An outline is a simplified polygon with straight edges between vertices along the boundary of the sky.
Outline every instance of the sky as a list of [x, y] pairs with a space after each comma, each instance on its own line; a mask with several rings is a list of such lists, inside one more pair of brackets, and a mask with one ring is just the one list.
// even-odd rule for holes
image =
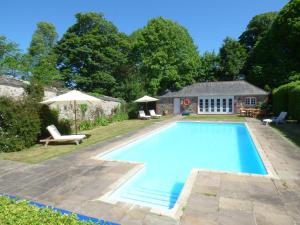
[[36, 23], [40, 21], [45, 21], [53, 23], [56, 27], [60, 38], [68, 28], [75, 23], [75, 19], [74, 15], [79, 12], [87, 12], [91, 11], [103, 13], [106, 19], [110, 20], [118, 27], [119, 31], [129, 34], [138, 29], [144, 27], [149, 19], [160, 16], [170, 19], [177, 22], [187, 28], [195, 43], [198, 47], [200, 53], [207, 51], [218, 51], [222, 44], [223, 39], [227, 36], [237, 38], [242, 33], [253, 16], [261, 13], [273, 11], [279, 11], [289, 0], [146, 0], [41, 0], [1, 0], [0, 17], [0, 35], [4, 35], [10, 40], [18, 43], [20, 48], [24, 51], [29, 47], [32, 35], [36, 27]]

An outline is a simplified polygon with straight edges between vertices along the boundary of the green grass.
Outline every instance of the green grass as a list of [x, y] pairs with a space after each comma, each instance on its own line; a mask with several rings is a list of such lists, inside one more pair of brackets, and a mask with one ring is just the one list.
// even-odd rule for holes
[[245, 121], [245, 117], [244, 117], [237, 115], [192, 115], [184, 117], [184, 120], [191, 120], [208, 121], [228, 121], [241, 122]]
[[283, 136], [287, 138], [294, 143], [300, 147], [300, 125], [296, 123], [284, 123], [286, 124], [272, 125], [271, 125], [273, 128], [280, 132]]
[[91, 225], [95, 223], [79, 221], [75, 215], [63, 215], [48, 208], [38, 208], [34, 206], [30, 205], [25, 201], [17, 201], [10, 199], [6, 197], [0, 196], [0, 223], [4, 225], [15, 225], [20, 224], [40, 225], [44, 224], [51, 225]]
[[127, 133], [163, 120], [171, 118], [169, 115], [160, 119], [142, 120], [127, 120], [110, 124], [107, 126], [101, 126], [96, 128], [92, 130], [82, 132], [82, 133], [91, 135], [88, 139], [84, 140], [82, 144], [79, 145], [71, 144], [49, 145], [47, 148], [40, 144], [38, 144], [28, 149], [18, 152], [4, 153], [0, 153], [0, 159], [17, 161], [29, 163], [36, 163], [65, 154], [69, 152], [75, 151], [96, 143], [108, 140], [120, 135], [123, 135]]

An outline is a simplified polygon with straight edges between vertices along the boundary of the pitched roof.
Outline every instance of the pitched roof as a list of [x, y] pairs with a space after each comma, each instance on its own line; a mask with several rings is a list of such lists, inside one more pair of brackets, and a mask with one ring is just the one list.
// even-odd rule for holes
[[238, 80], [240, 81], [229, 81], [211, 82], [207, 82], [197, 83], [187, 86], [180, 90], [176, 92], [169, 92], [159, 97], [183, 97], [202, 96], [200, 95], [209, 96], [217, 96], [230, 95], [234, 96], [239, 95], [239, 96], [252, 95], [267, 95], [269, 94], [265, 91], [243, 80]]

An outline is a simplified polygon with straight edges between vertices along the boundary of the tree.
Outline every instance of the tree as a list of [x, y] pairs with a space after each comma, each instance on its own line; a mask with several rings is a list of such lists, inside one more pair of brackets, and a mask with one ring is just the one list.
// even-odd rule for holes
[[267, 85], [273, 88], [286, 83], [292, 80], [296, 80], [300, 77], [296, 75], [300, 73], [300, 0], [292, 0], [279, 12], [271, 27], [267, 33], [257, 44], [254, 48], [249, 58], [247, 65], [247, 79], [251, 82], [261, 87]]
[[28, 51], [27, 59], [30, 65], [30, 70], [32, 74], [32, 79], [37, 80], [41, 83], [45, 85], [53, 85], [61, 79], [61, 75], [56, 67], [57, 60], [57, 56], [53, 50], [57, 42], [58, 36], [54, 25], [50, 23], [44, 22], [40, 22], [37, 24], [37, 28], [34, 33]]
[[198, 81], [196, 82], [210, 81], [214, 81], [218, 79], [220, 71], [220, 60], [219, 55], [218, 55], [214, 52], [205, 52], [201, 58], [201, 64], [200, 64], [198, 76], [196, 80]]
[[277, 15], [277, 13], [275, 12], [267, 12], [269, 13], [265, 13], [254, 16], [248, 24], [246, 29], [241, 35], [239, 38], [239, 42], [244, 45], [247, 49], [249, 51], [251, 51], [261, 38], [265, 36], [271, 26]]
[[125, 34], [119, 32], [115, 26], [104, 18], [102, 14], [96, 13], [78, 13], [76, 16], [76, 23], [70, 27], [59, 42], [55, 49], [58, 56], [58, 67], [63, 74], [68, 87], [75, 87], [88, 92], [96, 92], [100, 94], [110, 95], [114, 95], [114, 90], [116, 85], [120, 79], [123, 79], [123, 74], [118, 74], [119, 68], [127, 64], [127, 57], [129, 49], [129, 41]]
[[9, 41], [5, 36], [0, 36], [0, 75], [5, 74], [14, 76], [18, 76], [18, 72], [22, 70], [22, 64], [19, 62], [22, 61], [22, 54], [21, 54], [17, 44], [14, 42]]
[[131, 39], [133, 43], [133, 50], [131, 54], [131, 57], [138, 70], [138, 73], [147, 93], [152, 95], [156, 95], [161, 93], [167, 89], [176, 90], [194, 82], [197, 76], [198, 68], [200, 64], [200, 58], [195, 45], [187, 30], [183, 27], [172, 21], [159, 17], [149, 21], [147, 25], [144, 28], [137, 31], [132, 35]]
[[53, 53], [53, 48], [55, 45], [58, 39], [58, 34], [57, 34], [55, 26], [53, 24], [46, 22], [40, 22], [38, 23], [37, 24], [37, 28], [33, 34], [29, 49], [28, 50], [29, 55], [31, 56], [33, 61], [33, 65], [37, 65], [40, 61], [42, 57], [46, 56]]
[[245, 49], [238, 41], [228, 37], [226, 38], [225, 38], [224, 42], [220, 50], [220, 57], [221, 75], [220, 80], [235, 80], [239, 78], [240, 71], [241, 71], [246, 61], [247, 57], [247, 53]]

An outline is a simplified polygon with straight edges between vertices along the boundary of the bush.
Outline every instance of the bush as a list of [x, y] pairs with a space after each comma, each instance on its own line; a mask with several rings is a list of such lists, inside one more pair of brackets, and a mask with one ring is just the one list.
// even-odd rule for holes
[[42, 225], [40, 224], [55, 225], [63, 225], [67, 224], [70, 225], [91, 225], [96, 223], [79, 221], [75, 215], [63, 215], [57, 212], [56, 212], [49, 208], [38, 208], [34, 206], [30, 205], [25, 201], [17, 201], [10, 199], [6, 197], [0, 196], [0, 218], [1, 224], [12, 225], [19, 224]]
[[40, 120], [39, 115], [35, 107], [28, 101], [16, 101], [12, 99], [5, 97], [0, 97], [0, 133], [1, 137], [0, 142], [0, 151], [5, 152], [19, 151], [25, 148], [27, 148], [35, 144], [40, 133]]
[[299, 97], [300, 81], [296, 81], [298, 82], [292, 82], [281, 86], [275, 89], [274, 89], [272, 97], [273, 107], [273, 113], [278, 114], [282, 111], [287, 111], [289, 116], [290, 117], [298, 120], [300, 119], [299, 112], [299, 104], [297, 104], [299, 101]]
[[96, 118], [95, 123], [96, 126], [106, 126], [111, 122], [105, 117], [101, 116], [101, 117]]
[[95, 125], [92, 121], [86, 120], [87, 121], [82, 121], [79, 125], [79, 129], [82, 130], [89, 130], [94, 128], [95, 126]]
[[60, 132], [61, 134], [66, 135], [71, 134], [71, 123], [69, 120], [65, 119], [59, 120], [59, 113], [57, 110], [51, 109], [46, 105], [40, 105], [39, 111], [39, 115], [41, 120], [41, 133], [39, 138], [42, 138], [49, 137], [49, 133], [46, 128], [48, 126], [53, 124], [54, 125], [55, 125]]
[[288, 111], [290, 116], [294, 119], [298, 120], [299, 123], [300, 121], [300, 83], [299, 85], [294, 87], [294, 88], [290, 90], [289, 95], [289, 104]]
[[139, 104], [137, 103], [129, 103], [127, 104], [126, 105], [126, 111], [128, 115], [129, 119], [134, 119], [138, 118]]

